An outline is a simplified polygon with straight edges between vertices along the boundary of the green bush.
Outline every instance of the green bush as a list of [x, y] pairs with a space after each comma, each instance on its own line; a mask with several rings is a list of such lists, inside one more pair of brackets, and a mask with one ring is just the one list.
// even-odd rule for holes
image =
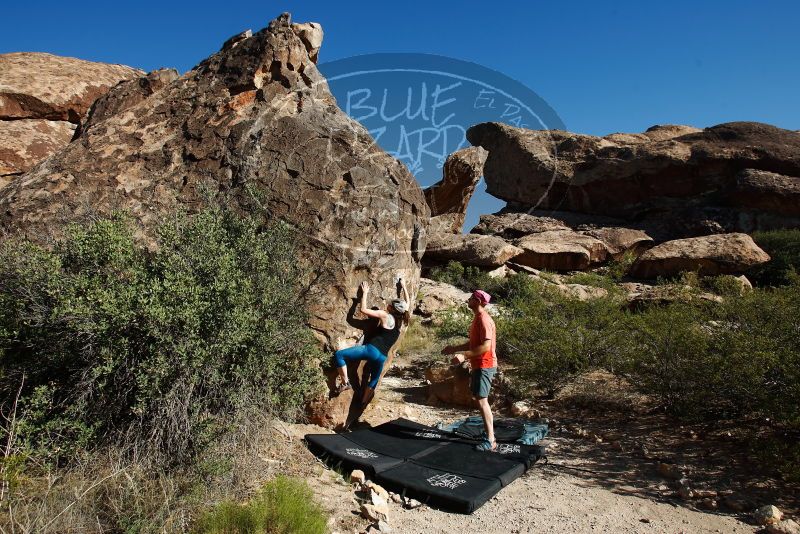
[[800, 228], [790, 230], [779, 230], [755, 232], [751, 236], [759, 246], [771, 256], [771, 261], [750, 270], [747, 274], [748, 278], [757, 286], [777, 286], [789, 284], [792, 275], [800, 271]]
[[429, 275], [431, 279], [455, 286], [464, 291], [471, 292], [477, 289], [482, 289], [491, 295], [493, 303], [501, 303], [508, 300], [523, 291], [530, 277], [522, 272], [499, 278], [489, 277], [488, 272], [473, 266], [465, 266], [456, 261], [450, 261], [446, 266], [434, 268]]
[[[740, 293], [730, 290], [721, 305], [696, 305], [678, 302], [662, 307], [651, 307], [630, 318], [630, 344], [626, 349], [626, 368], [642, 391], [657, 395], [672, 413], [693, 417], [716, 415], [761, 415], [792, 425], [800, 423], [800, 283], [779, 288]], [[728, 281], [722, 280], [711, 284], [726, 286]]]
[[442, 339], [448, 339], [456, 337], [467, 337], [473, 317], [472, 313], [466, 306], [448, 309], [443, 311], [436, 328], [437, 336]]
[[711, 331], [711, 349], [720, 362], [720, 383], [707, 386], [715, 398], [725, 402], [734, 412], [756, 414], [800, 427], [800, 282], [795, 278], [789, 285], [728, 296], [722, 305], [713, 308], [714, 327]]
[[[678, 291], [695, 292], [706, 286], [725, 296], [721, 304], [697, 299], [680, 299], [670, 304], [656, 303], [639, 307], [636, 312], [627, 311], [614, 291], [607, 297], [584, 302], [566, 297], [551, 286], [525, 277], [512, 277], [497, 286], [506, 290], [497, 318], [499, 356], [514, 364], [522, 381], [521, 390], [532, 386], [552, 395], [580, 373], [601, 368], [629, 378], [638, 389], [659, 399], [663, 407], [673, 414], [691, 418], [718, 416], [759, 415], [793, 427], [800, 427], [800, 278], [790, 276], [785, 286], [743, 292], [737, 280], [729, 276], [700, 278], [694, 273], [685, 273], [672, 288]], [[437, 332], [442, 337], [465, 336], [471, 316], [464, 309], [444, 314]], [[605, 277], [584, 274], [578, 281], [605, 285]]]
[[619, 281], [623, 279], [638, 257], [634, 252], [628, 250], [619, 257], [610, 261], [607, 267], [607, 273], [609, 277], [615, 281]]
[[608, 276], [605, 276], [597, 273], [589, 272], [582, 272], [569, 275], [563, 282], [570, 284], [577, 284], [594, 287], [602, 288], [611, 291], [616, 291], [617, 287], [614, 280]]
[[501, 356], [509, 358], [518, 368], [520, 376], [550, 394], [554, 393], [578, 374], [591, 368], [606, 366], [617, 359], [615, 355], [621, 345], [626, 316], [614, 299], [607, 298], [582, 301], [568, 298], [544, 284], [527, 279], [508, 301], [508, 311], [497, 318], [498, 330], [498, 350]]
[[446, 266], [432, 269], [430, 275], [431, 279], [455, 286], [465, 291], [473, 291], [476, 289], [482, 289], [487, 290], [495, 285], [495, 279], [489, 277], [486, 272], [477, 267], [471, 266], [464, 266], [460, 262], [451, 260]]
[[618, 366], [619, 370], [629, 372], [638, 388], [644, 392], [658, 396], [664, 405], [674, 413], [687, 415], [697, 412], [706, 407], [707, 399], [704, 384], [717, 381], [718, 363], [710, 352], [708, 335], [702, 328], [703, 321], [701, 310], [689, 304], [675, 303], [663, 307], [653, 306], [636, 315], [631, 315], [628, 322], [629, 330], [623, 359]]
[[327, 516], [320, 506], [314, 502], [312, 492], [305, 482], [280, 476], [266, 485], [258, 495], [246, 504], [237, 504], [229, 501], [220, 504], [213, 510], [204, 515], [193, 530], [198, 534], [322, 534], [327, 532]]
[[219, 209], [208, 209], [193, 217], [179, 216], [159, 229], [156, 252], [149, 252], [134, 241], [132, 224], [121, 216], [67, 229], [65, 238], [50, 251], [17, 239], [0, 244], [0, 388], [8, 400], [22, 387], [18, 417], [19, 438], [31, 449], [60, 458], [95, 443], [109, 439], [132, 444], [177, 460], [214, 437], [242, 406], [254, 404], [290, 418], [320, 383], [319, 353], [298, 305], [304, 273], [296, 264], [291, 231], [279, 225], [262, 230], [254, 220]]

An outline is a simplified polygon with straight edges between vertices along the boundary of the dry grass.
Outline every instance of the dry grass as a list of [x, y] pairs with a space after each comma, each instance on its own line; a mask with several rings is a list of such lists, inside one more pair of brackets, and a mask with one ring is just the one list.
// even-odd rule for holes
[[559, 391], [554, 400], [566, 406], [589, 409], [600, 411], [612, 411], [622, 413], [644, 413], [652, 409], [656, 401], [651, 397], [638, 392], [634, 386], [626, 379], [603, 370], [595, 370], [581, 374]]
[[422, 324], [418, 317], [413, 317], [411, 322], [406, 332], [397, 349], [398, 352], [404, 355], [413, 355], [428, 354], [442, 343], [437, 340], [435, 330]]
[[0, 504], [0, 532], [29, 534], [111, 532], [162, 533], [187, 532], [198, 517], [217, 503], [226, 500], [240, 502], [248, 499], [279, 473], [300, 476], [308, 472], [309, 466], [297, 449], [303, 445], [288, 435], [281, 423], [265, 414], [253, 414], [241, 420], [237, 428], [211, 447], [189, 468], [164, 470], [145, 460], [132, 458], [120, 449], [109, 449], [91, 454], [67, 468], [48, 468], [28, 462], [10, 486], [10, 490]]

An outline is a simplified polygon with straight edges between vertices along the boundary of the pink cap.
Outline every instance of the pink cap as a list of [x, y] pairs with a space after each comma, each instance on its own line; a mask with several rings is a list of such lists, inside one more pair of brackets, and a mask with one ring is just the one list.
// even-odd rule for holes
[[491, 299], [490, 295], [484, 291], [480, 290], [476, 290], [472, 292], [472, 296], [478, 300], [483, 306], [489, 303]]

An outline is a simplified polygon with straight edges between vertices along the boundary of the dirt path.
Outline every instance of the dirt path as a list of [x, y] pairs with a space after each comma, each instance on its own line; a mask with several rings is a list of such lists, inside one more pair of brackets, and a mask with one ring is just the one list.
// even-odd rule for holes
[[[728, 514], [695, 510], [674, 499], [663, 497], [666, 482], [653, 472], [652, 463], [621, 452], [614, 455], [619, 461], [617, 465], [592, 460], [592, 446], [557, 431], [547, 439], [550, 465], [538, 464], [471, 515], [454, 514], [425, 507], [409, 511], [392, 502], [388, 524], [395, 533], [450, 533], [471, 532], [494, 533], [558, 532], [715, 533], [752, 533], [757, 529]], [[361, 419], [366, 423], [374, 426], [401, 416], [427, 424], [458, 419], [473, 414], [465, 409], [425, 405], [425, 388], [415, 362], [397, 361], [381, 383], [379, 402], [373, 403]], [[368, 524], [357, 516], [357, 506], [347, 485], [341, 476], [327, 469], [317, 468], [316, 480], [311, 481], [317, 496], [334, 515], [331, 524], [332, 532], [362, 532]]]

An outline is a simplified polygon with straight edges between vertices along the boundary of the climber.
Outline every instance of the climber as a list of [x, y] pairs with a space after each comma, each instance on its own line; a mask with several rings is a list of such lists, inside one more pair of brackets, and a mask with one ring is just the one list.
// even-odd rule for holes
[[365, 339], [363, 344], [336, 351], [334, 358], [338, 373], [339, 383], [335, 395], [352, 388], [347, 375], [347, 362], [352, 361], [366, 360], [362, 382], [361, 403], [365, 406], [372, 400], [376, 386], [381, 377], [382, 371], [390, 350], [399, 338], [402, 325], [407, 325], [410, 319], [408, 292], [401, 277], [399, 281], [403, 299], [394, 299], [387, 305], [386, 310], [370, 309], [366, 306], [370, 287], [367, 282], [361, 282], [360, 287], [361, 293], [360, 310], [363, 314], [371, 318], [378, 319], [379, 323], [378, 328], [369, 337]]

